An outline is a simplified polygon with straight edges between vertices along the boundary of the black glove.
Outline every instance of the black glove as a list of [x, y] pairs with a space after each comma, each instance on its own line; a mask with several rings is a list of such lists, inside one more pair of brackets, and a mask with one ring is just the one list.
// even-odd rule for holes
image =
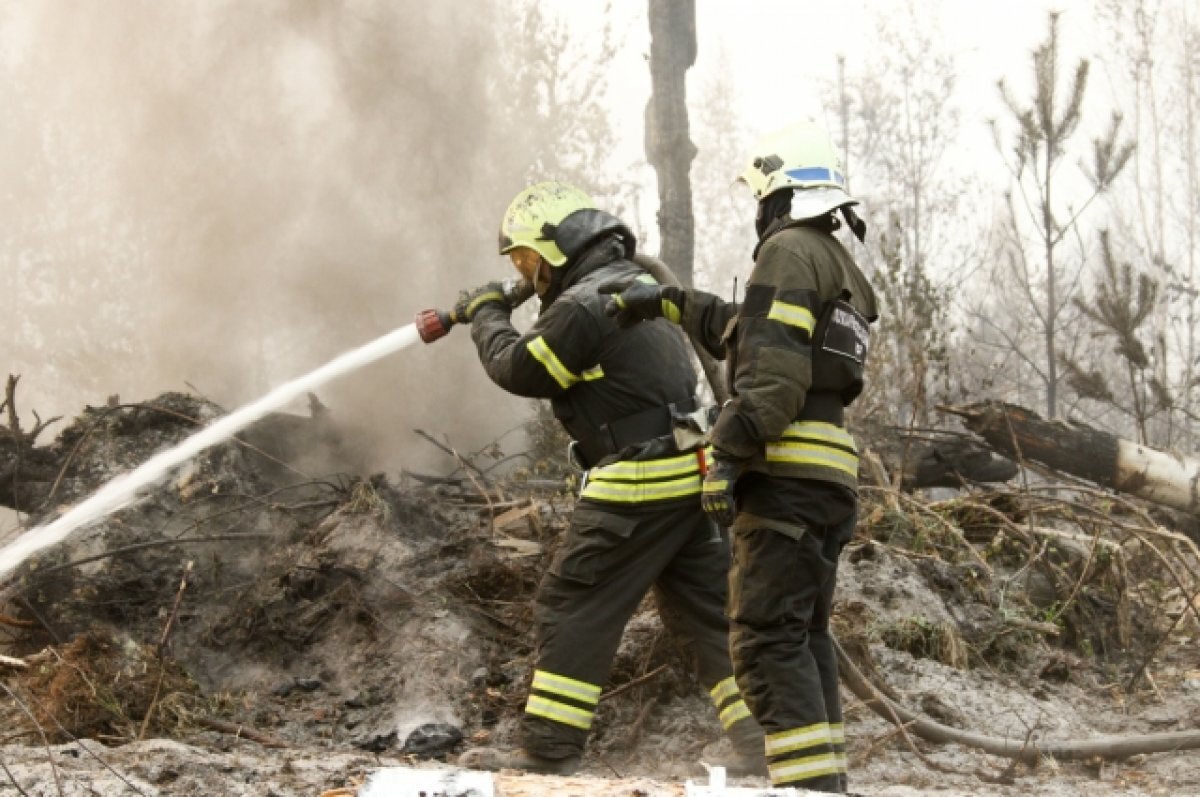
[[737, 480], [743, 468], [743, 463], [733, 460], [713, 457], [702, 485], [701, 504], [704, 511], [720, 526], [727, 527], [733, 523], [736, 513], [734, 490]]
[[683, 289], [638, 281], [605, 283], [598, 288], [599, 293], [612, 296], [606, 306], [605, 311], [608, 316], [615, 317], [620, 327], [627, 328], [640, 321], [664, 317], [676, 324], [680, 323], [686, 295]]
[[504, 284], [499, 281], [493, 281], [472, 290], [461, 291], [452, 312], [454, 320], [459, 323], [471, 323], [480, 307], [489, 303], [498, 303], [508, 308], [511, 304], [506, 297]]
[[528, 279], [523, 277], [507, 279], [501, 283], [506, 302], [513, 310], [535, 295], [535, 285]]

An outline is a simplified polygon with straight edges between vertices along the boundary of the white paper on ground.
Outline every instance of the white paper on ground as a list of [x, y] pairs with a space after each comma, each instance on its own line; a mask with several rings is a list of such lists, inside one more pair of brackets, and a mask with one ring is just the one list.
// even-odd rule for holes
[[373, 772], [359, 793], [359, 797], [494, 797], [493, 773], [447, 769], [413, 769], [402, 767], [390, 767]]

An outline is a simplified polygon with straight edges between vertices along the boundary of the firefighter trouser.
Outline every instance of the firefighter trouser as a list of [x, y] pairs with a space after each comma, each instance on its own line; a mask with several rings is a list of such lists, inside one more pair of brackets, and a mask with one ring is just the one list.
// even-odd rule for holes
[[[653, 587], [664, 624], [694, 650], [700, 683], [710, 692], [724, 728], [734, 742], [762, 738], [732, 678], [725, 607], [729, 548], [694, 499], [654, 508], [613, 509], [595, 502], [580, 501], [558, 553], [540, 584], [534, 607], [537, 641], [537, 661], [521, 729], [522, 744], [528, 751], [551, 759], [580, 754], [588, 735], [600, 695], [625, 626], [646, 593]], [[761, 750], [761, 740], [752, 749]]]
[[837, 662], [829, 627], [839, 554], [855, 529], [854, 514], [834, 526], [814, 528], [793, 527], [785, 533], [775, 524], [742, 514], [732, 527], [733, 549], [729, 598], [730, 644], [736, 681], [745, 700], [766, 735], [766, 751], [772, 783], [837, 793], [846, 790], [845, 742], [839, 692]]

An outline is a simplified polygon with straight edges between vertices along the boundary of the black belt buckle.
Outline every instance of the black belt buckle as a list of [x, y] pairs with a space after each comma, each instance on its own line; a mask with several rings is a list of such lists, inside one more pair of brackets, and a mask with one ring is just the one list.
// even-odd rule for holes
[[567, 460], [570, 465], [580, 472], [585, 473], [590, 469], [583, 456], [579, 441], [573, 440], [567, 445]]

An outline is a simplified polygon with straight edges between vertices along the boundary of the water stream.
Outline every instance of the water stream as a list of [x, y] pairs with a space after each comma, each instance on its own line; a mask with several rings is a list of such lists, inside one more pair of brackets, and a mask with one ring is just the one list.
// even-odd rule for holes
[[51, 523], [31, 529], [0, 550], [0, 579], [38, 551], [58, 543], [83, 526], [98, 520], [129, 504], [142, 488], [156, 483], [169, 471], [207, 448], [225, 441], [257, 420], [297, 398], [336, 378], [413, 344], [419, 340], [416, 325], [409, 324], [358, 348], [345, 353], [324, 365], [277, 388], [261, 398], [221, 418], [172, 448], [156, 454], [137, 468], [114, 479]]

